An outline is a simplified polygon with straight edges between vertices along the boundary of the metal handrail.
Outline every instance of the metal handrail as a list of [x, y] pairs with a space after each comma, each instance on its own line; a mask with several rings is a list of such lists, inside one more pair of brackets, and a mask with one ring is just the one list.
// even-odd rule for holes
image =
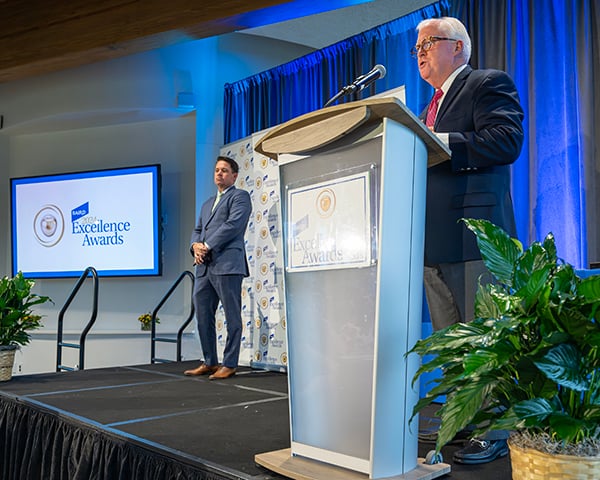
[[[90, 266], [85, 269], [72, 291], [58, 315], [57, 350], [56, 372], [67, 371], [84, 370], [85, 348], [85, 341], [88, 333], [92, 327], [96, 320], [98, 311], [98, 275], [96, 269]], [[93, 279], [93, 304], [91, 317], [81, 334], [79, 344], [67, 343], [63, 342], [63, 332], [64, 314], [70, 305], [89, 274], [91, 274]], [[62, 364], [62, 347], [79, 349], [79, 363], [77, 367], [69, 367]]]
[[182, 339], [184, 330], [189, 324], [194, 316], [195, 311], [193, 301], [190, 302], [190, 312], [187, 318], [178, 331], [176, 339], [161, 337], [156, 337], [156, 320], [158, 312], [185, 277], [190, 277], [192, 284], [192, 295], [195, 278], [191, 271], [184, 271], [181, 274], [151, 313], [151, 363], [167, 363], [173, 361], [156, 357], [156, 342], [175, 343], [177, 344], [176, 361], [182, 361]]

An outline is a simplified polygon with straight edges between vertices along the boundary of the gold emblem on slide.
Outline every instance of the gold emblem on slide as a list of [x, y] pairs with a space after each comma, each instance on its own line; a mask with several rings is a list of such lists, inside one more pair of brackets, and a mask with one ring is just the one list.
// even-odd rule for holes
[[331, 216], [335, 210], [336, 204], [336, 198], [335, 193], [330, 189], [328, 188], [321, 191], [317, 196], [316, 203], [316, 207], [319, 214], [322, 218], [326, 218]]
[[55, 245], [61, 240], [64, 233], [64, 229], [65, 225], [64, 221], [64, 217], [61, 210], [56, 205], [46, 205], [39, 210], [34, 219], [33, 225], [36, 238], [40, 244], [46, 247], [51, 247]]

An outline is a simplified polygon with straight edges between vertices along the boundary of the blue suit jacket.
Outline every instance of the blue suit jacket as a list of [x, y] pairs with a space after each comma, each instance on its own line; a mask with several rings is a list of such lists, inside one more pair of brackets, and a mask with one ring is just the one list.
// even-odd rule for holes
[[[510, 165], [519, 157], [524, 137], [522, 123], [524, 115], [514, 83], [506, 73], [496, 70], [474, 70], [468, 65], [456, 78], [445, 97], [436, 118], [435, 132], [449, 132], [449, 146], [452, 153], [451, 159], [428, 169], [425, 247], [425, 265], [473, 260], [481, 258], [474, 236], [459, 219], [464, 218], [486, 219], [503, 228], [512, 236], [517, 236], [510, 187]], [[426, 111], [420, 117], [425, 119]]]
[[204, 276], [209, 268], [214, 275], [240, 274], [248, 277], [249, 273], [245, 251], [244, 236], [252, 208], [250, 197], [247, 191], [232, 186], [221, 198], [213, 212], [212, 209], [216, 196], [212, 196], [203, 204], [198, 222], [192, 234], [191, 243], [204, 242], [208, 244], [211, 249], [208, 259], [203, 263], [196, 266], [196, 276]]

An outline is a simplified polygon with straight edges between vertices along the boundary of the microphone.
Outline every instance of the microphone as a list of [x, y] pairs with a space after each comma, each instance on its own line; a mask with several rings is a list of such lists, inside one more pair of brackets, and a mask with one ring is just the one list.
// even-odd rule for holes
[[346, 93], [353, 93], [358, 90], [361, 91], [367, 87], [380, 78], [384, 78], [386, 74], [386, 70], [384, 66], [378, 63], [371, 71], [366, 74], [360, 76], [351, 84], [345, 87]]
[[366, 74], [360, 76], [356, 79], [351, 84], [344, 87], [324, 105], [326, 107], [330, 105], [335, 101], [341, 97], [358, 91], [359, 92], [370, 85], [377, 80], [386, 76], [386, 68], [382, 64], [377, 64], [373, 69]]

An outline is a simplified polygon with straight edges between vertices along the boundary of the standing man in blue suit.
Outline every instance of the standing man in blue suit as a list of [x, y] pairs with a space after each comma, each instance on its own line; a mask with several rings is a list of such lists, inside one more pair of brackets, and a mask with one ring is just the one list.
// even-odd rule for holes
[[[238, 364], [242, 331], [241, 306], [241, 287], [243, 278], [249, 275], [248, 265], [245, 253], [244, 236], [252, 208], [249, 193], [234, 186], [240, 168], [233, 159], [220, 155], [215, 163], [214, 180], [217, 187], [217, 194], [209, 198], [202, 206], [199, 221], [192, 234], [190, 251], [194, 257], [196, 272], [193, 296], [199, 334], [204, 358], [204, 362], [197, 368], [185, 371], [184, 375], [210, 375], [209, 379], [224, 379], [235, 375]], [[218, 362], [216, 337], [215, 316], [219, 302], [223, 305], [227, 327], [227, 336], [222, 365]]]
[[[468, 322], [474, 319], [474, 300], [478, 278], [487, 272], [476, 243], [475, 237], [459, 219], [464, 218], [486, 219], [505, 229], [510, 236], [517, 237], [510, 187], [510, 165], [520, 156], [524, 135], [522, 123], [524, 116], [514, 82], [506, 73], [498, 70], [474, 70], [468, 64], [471, 53], [471, 40], [463, 24], [456, 18], [445, 17], [425, 20], [417, 26], [418, 38], [412, 52], [417, 60], [421, 77], [436, 89], [429, 107], [421, 114], [422, 121], [450, 148], [452, 158], [428, 169], [425, 244], [425, 268], [424, 275], [425, 291], [433, 327], [437, 330], [458, 322]], [[485, 463], [508, 453], [506, 441], [500, 438], [483, 440], [475, 439], [464, 449], [455, 453], [454, 460], [461, 463]]]

